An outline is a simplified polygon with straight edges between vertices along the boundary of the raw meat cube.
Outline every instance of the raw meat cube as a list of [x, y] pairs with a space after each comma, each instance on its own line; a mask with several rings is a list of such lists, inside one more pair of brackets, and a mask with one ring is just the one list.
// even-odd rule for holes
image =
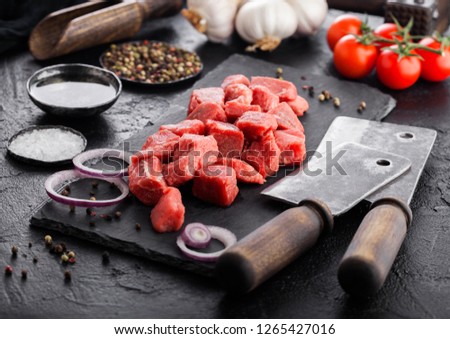
[[210, 103], [215, 103], [222, 107], [224, 104], [224, 92], [222, 88], [218, 87], [212, 87], [208, 88], [195, 89], [192, 93], [189, 104], [188, 111], [188, 115], [196, 109], [198, 105], [209, 102]]
[[279, 98], [268, 89], [267, 87], [263, 86], [254, 86], [252, 87], [253, 91], [253, 97], [252, 104], [254, 105], [258, 105], [261, 107], [262, 111], [266, 112], [270, 110], [279, 104]]
[[239, 102], [243, 104], [250, 105], [253, 99], [253, 91], [248, 87], [242, 84], [231, 84], [225, 88], [225, 102], [231, 101], [235, 101]]
[[277, 122], [274, 115], [265, 113], [258, 112], [254, 112], [250, 111], [243, 114], [235, 123], [238, 128], [243, 131], [246, 138], [253, 140], [260, 138], [269, 131], [273, 131], [277, 129]]
[[185, 208], [182, 202], [181, 192], [176, 188], [172, 187], [168, 187], [159, 201], [152, 210], [150, 216], [151, 221], [154, 231], [161, 233], [178, 231], [184, 222]]
[[260, 140], [252, 142], [248, 149], [244, 150], [243, 155], [243, 160], [244, 160], [255, 168], [265, 178], [268, 176], [272, 175], [278, 171], [279, 167], [280, 150], [276, 143], [274, 135], [272, 131], [270, 131]]
[[225, 103], [225, 113], [229, 122], [234, 123], [236, 119], [243, 115], [245, 112], [252, 111], [261, 111], [261, 107], [257, 105], [246, 105], [239, 102], [234, 101], [230, 101]]
[[207, 166], [216, 162], [219, 153], [218, 148], [217, 142], [213, 136], [202, 136], [191, 134], [185, 134], [180, 138], [179, 147], [174, 153], [174, 161], [182, 157], [188, 157], [190, 158], [189, 162], [193, 164], [195, 171], [205, 166]]
[[224, 90], [228, 85], [233, 84], [242, 84], [249, 87], [250, 83], [249, 79], [245, 76], [240, 74], [235, 74], [237, 75], [231, 75], [226, 77], [222, 83], [221, 86]]
[[305, 131], [304, 130], [303, 126], [291, 108], [286, 102], [282, 102], [273, 109], [267, 113], [274, 115], [278, 124], [278, 128], [283, 130], [288, 129], [296, 129], [301, 131]]
[[233, 158], [219, 158], [216, 163], [216, 165], [225, 165], [234, 169], [236, 173], [237, 182], [238, 181], [246, 183], [251, 183], [262, 184], [266, 181], [261, 174], [253, 167], [249, 164], [239, 159]]
[[283, 165], [300, 164], [304, 159], [306, 155], [305, 139], [285, 132], [286, 131], [279, 130], [274, 132], [276, 142], [281, 151], [280, 156], [280, 164]]
[[286, 102], [292, 109], [297, 116], [303, 116], [304, 112], [305, 112], [309, 109], [309, 105], [307, 101], [302, 97], [301, 96], [297, 96], [295, 100], [291, 101], [286, 101]]
[[239, 157], [242, 151], [244, 143], [244, 134], [239, 128], [232, 124], [208, 120], [206, 126], [207, 134], [213, 136], [217, 142], [219, 152], [219, 156], [226, 157]]
[[194, 178], [192, 191], [194, 196], [202, 200], [216, 205], [225, 207], [230, 205], [236, 197], [239, 191], [237, 185], [236, 174], [233, 168], [219, 165], [214, 165], [208, 167], [203, 170], [199, 171], [199, 175]]
[[289, 129], [285, 130], [281, 130], [285, 133], [295, 136], [305, 139], [304, 131], [302, 131], [295, 129]]
[[183, 156], [168, 164], [163, 166], [162, 172], [167, 185], [176, 187], [181, 185], [189, 181], [194, 177], [196, 170], [196, 165], [198, 168], [198, 164], [195, 164], [195, 157]]
[[204, 102], [206, 103], [199, 104], [193, 112], [186, 118], [190, 120], [194, 119], [202, 121], [204, 124], [208, 119], [226, 122], [227, 118], [225, 113], [223, 109], [219, 104], [212, 102]]
[[270, 77], [264, 77], [256, 76], [251, 78], [251, 83], [250, 87], [252, 88], [256, 86], [264, 86], [270, 90], [273, 94], [279, 97], [280, 101], [288, 101], [295, 100], [297, 96], [297, 89], [295, 85], [291, 82]]
[[129, 167], [129, 189], [140, 201], [146, 205], [155, 205], [163, 194], [167, 186], [161, 172], [162, 168], [160, 160], [156, 157], [152, 156], [143, 156], [141, 155], [137, 156], [133, 155], [131, 159]]
[[168, 130], [159, 131], [148, 137], [146, 141], [142, 147], [142, 151], [147, 151], [143, 152], [156, 157], [163, 161], [169, 159], [172, 153], [179, 141], [180, 137]]
[[176, 124], [172, 124], [162, 125], [159, 130], [168, 130], [175, 134], [179, 136], [181, 136], [186, 133], [203, 135], [205, 131], [205, 127], [203, 122], [199, 120], [194, 119], [190, 120], [184, 120]]

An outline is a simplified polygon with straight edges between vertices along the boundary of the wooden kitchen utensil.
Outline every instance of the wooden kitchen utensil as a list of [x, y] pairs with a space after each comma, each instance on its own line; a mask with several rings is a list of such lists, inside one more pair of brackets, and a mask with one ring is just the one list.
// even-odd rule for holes
[[98, 45], [129, 38], [135, 36], [146, 19], [168, 16], [178, 13], [181, 9], [183, 0], [126, 0], [122, 2], [101, 1], [91, 2], [74, 6], [52, 13], [46, 17], [33, 29], [29, 41], [29, 47], [32, 54], [36, 59], [44, 60]]

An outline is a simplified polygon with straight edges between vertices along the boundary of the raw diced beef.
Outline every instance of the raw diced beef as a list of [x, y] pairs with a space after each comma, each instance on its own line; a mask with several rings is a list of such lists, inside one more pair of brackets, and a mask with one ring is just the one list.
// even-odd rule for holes
[[190, 100], [188, 110], [188, 115], [197, 108], [197, 106], [203, 103], [209, 102], [210, 103], [215, 103], [220, 106], [224, 106], [224, 92], [222, 88], [218, 87], [211, 87], [209, 88], [204, 88], [193, 90]]
[[278, 124], [278, 128], [283, 130], [288, 129], [297, 129], [301, 131], [305, 131], [304, 130], [303, 126], [291, 108], [286, 102], [282, 102], [273, 109], [267, 113], [274, 115]]
[[184, 222], [185, 208], [182, 202], [181, 192], [176, 188], [170, 187], [165, 190], [163, 195], [151, 212], [150, 217], [154, 230], [159, 233], [179, 231]]
[[281, 151], [280, 156], [280, 164], [283, 165], [300, 164], [304, 160], [306, 153], [305, 143], [305, 139], [301, 137], [293, 135], [280, 130], [274, 132], [276, 142]]
[[254, 112], [250, 111], [245, 113], [237, 120], [235, 124], [239, 129], [243, 131], [246, 138], [253, 140], [260, 138], [268, 131], [273, 131], [277, 129], [277, 122], [274, 115], [265, 113], [258, 112]]
[[228, 85], [233, 84], [242, 84], [249, 87], [250, 83], [249, 79], [245, 76], [240, 74], [235, 74], [237, 75], [231, 75], [226, 77], [222, 83], [221, 86], [224, 90]]
[[194, 119], [192, 120], [184, 120], [176, 124], [172, 124], [162, 125], [159, 130], [168, 130], [175, 134], [179, 136], [181, 136], [186, 133], [203, 135], [205, 131], [205, 127], [203, 122], [199, 120]]
[[243, 155], [243, 159], [255, 168], [265, 178], [277, 172], [279, 168], [279, 164], [280, 150], [276, 143], [274, 135], [272, 131], [269, 131], [263, 138], [257, 141], [253, 141], [250, 145], [248, 149], [244, 150]]
[[303, 131], [295, 129], [289, 129], [285, 130], [281, 130], [285, 133], [295, 136], [305, 139], [305, 136]]
[[297, 89], [295, 85], [291, 82], [270, 77], [262, 77], [256, 76], [251, 78], [251, 83], [250, 87], [253, 88], [256, 86], [264, 86], [270, 90], [273, 94], [279, 97], [280, 101], [288, 101], [295, 100], [297, 96]]
[[167, 186], [161, 172], [162, 168], [160, 160], [156, 157], [152, 156], [144, 156], [132, 156], [129, 167], [129, 186], [130, 190], [140, 201], [146, 205], [155, 205], [159, 200]]
[[225, 207], [231, 205], [237, 195], [239, 190], [237, 186], [236, 174], [233, 168], [219, 165], [214, 165], [208, 167], [203, 170], [199, 171], [199, 175], [194, 178], [192, 191], [194, 196], [204, 201], [217, 205]]
[[241, 116], [246, 112], [251, 111], [261, 111], [261, 107], [257, 105], [249, 105], [243, 104], [239, 102], [234, 101], [230, 101], [225, 103], [225, 113], [229, 122], [234, 123], [236, 119], [237, 119]]
[[248, 87], [242, 84], [231, 84], [225, 88], [225, 102], [231, 101], [235, 101], [239, 102], [243, 104], [250, 105], [253, 99], [253, 91]]
[[204, 102], [206, 103], [199, 104], [193, 112], [186, 118], [190, 120], [194, 119], [202, 121], [204, 124], [208, 119], [226, 122], [227, 118], [225, 113], [223, 109], [219, 104], [212, 102]]
[[251, 183], [262, 184], [266, 181], [261, 174], [253, 167], [249, 164], [239, 159], [233, 158], [219, 158], [216, 163], [218, 165], [225, 165], [231, 167], [235, 170], [236, 174], [237, 181], [247, 183]]
[[213, 136], [217, 142], [220, 157], [239, 157], [242, 151], [244, 143], [244, 134], [239, 128], [232, 124], [208, 120], [206, 126], [207, 134]]
[[303, 97], [297, 96], [295, 100], [291, 101], [286, 101], [286, 102], [292, 109], [297, 116], [303, 116], [304, 112], [308, 110], [309, 109], [309, 105], [308, 103]]
[[176, 187], [181, 185], [194, 178], [194, 176], [198, 166], [198, 161], [196, 162], [196, 158], [188, 156], [183, 156], [168, 164], [163, 166], [162, 172], [167, 185]]
[[196, 170], [214, 163], [217, 161], [218, 153], [219, 153], [218, 148], [217, 142], [213, 136], [202, 136], [191, 134], [185, 134], [180, 138], [179, 147], [174, 153], [174, 161], [182, 157], [189, 157], [191, 162]]
[[163, 161], [169, 159], [172, 153], [179, 141], [180, 137], [168, 130], [159, 131], [148, 137], [146, 141], [142, 147], [142, 151], [146, 151], [147, 152], [142, 152], [156, 157]]
[[279, 98], [268, 89], [267, 87], [263, 86], [255, 86], [251, 88], [253, 89], [253, 97], [252, 104], [254, 105], [258, 105], [261, 107], [262, 111], [266, 112], [272, 109], [277, 105], [279, 104]]

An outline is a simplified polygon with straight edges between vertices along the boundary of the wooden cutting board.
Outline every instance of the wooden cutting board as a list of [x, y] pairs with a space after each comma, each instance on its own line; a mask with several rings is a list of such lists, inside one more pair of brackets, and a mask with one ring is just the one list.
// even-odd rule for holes
[[[114, 207], [98, 209], [96, 217], [87, 216], [84, 208], [77, 208], [75, 213], [70, 213], [68, 207], [51, 201], [45, 201], [31, 218], [31, 225], [57, 231], [109, 247], [205, 275], [211, 275], [214, 265], [193, 261], [181, 254], [175, 243], [178, 233], [158, 234], [152, 230], [149, 216], [151, 208], [142, 204], [133, 197]], [[277, 65], [242, 55], [233, 55], [196, 83], [193, 88], [219, 86], [227, 75], [239, 73], [249, 76], [256, 75], [274, 76], [278, 67], [283, 67], [283, 77], [296, 84], [300, 94], [309, 100], [310, 109], [301, 120], [305, 127], [307, 150], [315, 150], [333, 119], [340, 115], [380, 120], [392, 110], [395, 105], [394, 99], [376, 89], [360, 83], [345, 81], [322, 75], [309, 75], [308, 70]], [[239, 240], [287, 208], [287, 206], [260, 196], [260, 192], [266, 187], [285, 175], [288, 171], [281, 168], [276, 177], [269, 178], [263, 186], [239, 184], [240, 191], [234, 203], [228, 208], [217, 207], [201, 201], [192, 196], [189, 183], [181, 189], [184, 203], [186, 207], [185, 224], [196, 221], [212, 225], [226, 227], [236, 234]], [[191, 90], [179, 96], [168, 111], [162, 112], [161, 119], [151, 126], [145, 128], [119, 146], [131, 151], [140, 149], [148, 135], [158, 130], [159, 125], [181, 121], [185, 118]], [[325, 89], [341, 99], [341, 107], [337, 110], [331, 102], [320, 103], [317, 99], [318, 94]], [[89, 180], [73, 184], [72, 195], [87, 196], [92, 189]], [[98, 199], [113, 195], [112, 190], [105, 183], [96, 189]], [[115, 211], [122, 211], [121, 218], [108, 221], [99, 217], [100, 213], [113, 215]], [[302, 90], [303, 85], [315, 86], [315, 97], [310, 97], [307, 91]], [[361, 99], [367, 103], [367, 109], [361, 114], [356, 111]], [[214, 243], [210, 249], [215, 250], [220, 248], [219, 243]], [[135, 227], [136, 222], [143, 226], [138, 232]], [[90, 221], [95, 221], [95, 226], [89, 225]]]

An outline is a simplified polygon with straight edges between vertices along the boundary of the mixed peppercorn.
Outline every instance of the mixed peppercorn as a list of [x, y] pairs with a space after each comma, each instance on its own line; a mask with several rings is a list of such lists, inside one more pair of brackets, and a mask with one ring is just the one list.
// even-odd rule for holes
[[112, 44], [107, 52], [103, 54], [101, 61], [104, 67], [112, 71], [118, 76], [127, 80], [151, 84], [161, 84], [174, 82], [195, 76], [202, 70], [202, 64], [198, 55], [163, 42], [143, 40], [145, 41], [126, 43], [120, 45]]

